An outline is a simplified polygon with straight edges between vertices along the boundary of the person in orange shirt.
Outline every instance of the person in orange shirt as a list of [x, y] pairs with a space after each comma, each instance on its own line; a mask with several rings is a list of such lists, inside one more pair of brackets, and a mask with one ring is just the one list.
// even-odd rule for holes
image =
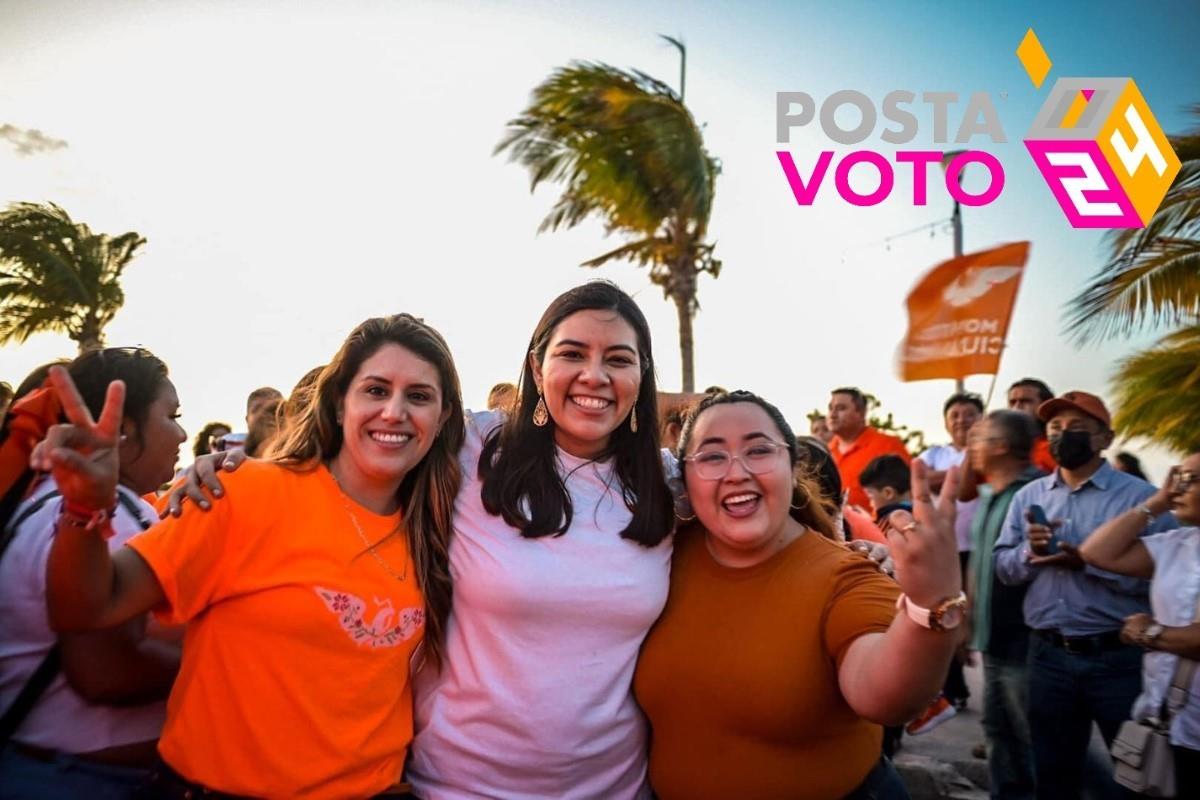
[[71, 424], [55, 427], [30, 457], [33, 468], [52, 472], [65, 500], [47, 570], [50, 625], [61, 632], [104, 629], [152, 609], [166, 622], [186, 625], [181, 671], [170, 698], [159, 751], [163, 761], [150, 790], [154, 796], [185, 797], [211, 793], [273, 798], [339, 798], [402, 793], [398, 785], [413, 732], [410, 666], [423, 639], [438, 663], [451, 596], [447, 549], [460, 473], [456, 455], [465, 438], [461, 394], [452, 358], [441, 336], [414, 317], [402, 314], [367, 321], [354, 330], [321, 375], [307, 406], [261, 462], [251, 462], [225, 479], [225, 499], [206, 514], [192, 508], [159, 524], [110, 557], [104, 539], [117, 478], [117, 451], [124, 385], [112, 382], [99, 421], [94, 423], [66, 372], [55, 368], [51, 377]]
[[[1037, 407], [1055, 396], [1049, 386], [1039, 379], [1026, 377], [1019, 380], [1010, 386], [1007, 395], [1008, 409], [1025, 413], [1037, 419]], [[1058, 466], [1050, 453], [1048, 441], [1045, 435], [1045, 423], [1038, 420], [1040, 434], [1035, 440], [1032, 459], [1034, 465], [1048, 474], [1054, 473]]]
[[900, 439], [868, 425], [866, 421], [866, 398], [858, 388], [845, 387], [832, 390], [829, 406], [828, 422], [834, 436], [829, 446], [848, 494], [848, 503], [863, 509], [871, 507], [869, 499], [859, 483], [858, 476], [870, 462], [880, 455], [894, 454], [902, 457], [906, 463], [911, 463], [911, 456]]

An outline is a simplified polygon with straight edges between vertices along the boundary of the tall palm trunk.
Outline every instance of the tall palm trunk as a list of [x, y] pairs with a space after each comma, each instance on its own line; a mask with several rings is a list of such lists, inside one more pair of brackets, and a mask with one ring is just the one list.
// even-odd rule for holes
[[90, 317], [85, 319], [77, 335], [73, 337], [77, 341], [80, 354], [101, 349], [103, 345], [103, 334], [99, 321]]
[[675, 272], [670, 294], [675, 303], [679, 322], [679, 342], [682, 365], [682, 391], [686, 393], [694, 392], [694, 362], [693, 319], [695, 306], [696, 288], [695, 275], [691, 268], [690, 258], [685, 258], [683, 263]]

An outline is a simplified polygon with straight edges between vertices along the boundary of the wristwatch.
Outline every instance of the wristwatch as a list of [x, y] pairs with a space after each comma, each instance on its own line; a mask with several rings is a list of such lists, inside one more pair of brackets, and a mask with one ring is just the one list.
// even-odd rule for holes
[[896, 609], [904, 609], [911, 620], [922, 627], [935, 631], [946, 631], [955, 629], [964, 622], [967, 603], [966, 595], [960, 591], [957, 595], [942, 601], [933, 608], [928, 609], [915, 605], [906, 595], [901, 594], [897, 601]]
[[1153, 622], [1146, 627], [1142, 634], [1141, 638], [1143, 642], [1143, 646], [1147, 649], [1153, 649], [1158, 639], [1165, 630], [1165, 626], [1157, 622]]

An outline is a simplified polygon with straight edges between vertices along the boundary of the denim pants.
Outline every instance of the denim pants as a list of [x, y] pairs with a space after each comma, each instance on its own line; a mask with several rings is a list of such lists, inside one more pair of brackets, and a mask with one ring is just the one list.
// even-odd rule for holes
[[[1132, 706], [1141, 689], [1142, 650], [1134, 647], [1121, 647], [1089, 655], [1073, 654], [1035, 635], [1030, 639], [1029, 716], [1038, 798], [1048, 800], [1070, 800], [1081, 797], [1084, 766], [1094, 721], [1099, 728], [1106, 744], [1110, 746], [1121, 724], [1130, 717]], [[1115, 795], [1121, 795], [1120, 787], [1110, 780]]]
[[10, 747], [4, 747], [0, 752], [0, 800], [48, 800], [84, 798], [88, 800], [131, 800], [148, 777], [148, 771], [134, 768], [102, 765], [61, 754], [48, 761], [39, 760], [15, 751]]
[[983, 658], [984, 674], [983, 727], [986, 734], [991, 789], [990, 796], [995, 800], [1032, 800], [1035, 795], [1033, 760], [1030, 730], [1027, 713], [1029, 669], [1026, 661], [1012, 661], [985, 654]]
[[889, 759], [881, 758], [859, 787], [848, 795], [844, 800], [912, 800], [902, 780]]

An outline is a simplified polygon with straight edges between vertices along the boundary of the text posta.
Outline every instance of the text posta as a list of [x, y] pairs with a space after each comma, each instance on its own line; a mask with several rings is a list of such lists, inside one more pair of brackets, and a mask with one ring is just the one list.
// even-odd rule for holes
[[[818, 119], [824, 135], [838, 144], [857, 145], [874, 134], [880, 116], [871, 100], [861, 92], [844, 90], [832, 94], [818, 107], [811, 96], [803, 92], [777, 92], [776, 137], [780, 144], [789, 143], [791, 130]], [[843, 155], [834, 169], [835, 189], [844, 200], [856, 206], [873, 206], [888, 198], [894, 188], [896, 168], [886, 155], [871, 149], [859, 149]], [[953, 156], [942, 173], [945, 186], [950, 195], [963, 206], [982, 206], [993, 202], [1003, 191], [1005, 180], [1004, 169], [996, 157], [982, 150], [966, 150]], [[998, 144], [1008, 141], [987, 92], [972, 93], [955, 133], [954, 144], [965, 144], [976, 136], [986, 136]], [[802, 175], [791, 152], [780, 149], [775, 153], [798, 205], [812, 205], [835, 157], [834, 151], [821, 151], [808, 177]], [[914, 92], [899, 90], [886, 94], [882, 107], [882, 117], [897, 127], [885, 127], [879, 138], [890, 144], [906, 144], [916, 138], [920, 127], [916, 115], [907, 108], [917, 99]], [[894, 156], [896, 164], [912, 170], [913, 205], [928, 204], [928, 164], [942, 164], [945, 154], [942, 150], [897, 150]], [[934, 144], [948, 144], [949, 106], [959, 100], [956, 92], [925, 92], [921, 99], [932, 108]], [[985, 166], [988, 176], [987, 187], [978, 193], [967, 192], [960, 183], [961, 172], [970, 162]], [[856, 166], [877, 173], [878, 181], [873, 190], [861, 193], [850, 184], [850, 173]], [[858, 123], [850, 128], [843, 127], [836, 116], [843, 105], [858, 109]]]

